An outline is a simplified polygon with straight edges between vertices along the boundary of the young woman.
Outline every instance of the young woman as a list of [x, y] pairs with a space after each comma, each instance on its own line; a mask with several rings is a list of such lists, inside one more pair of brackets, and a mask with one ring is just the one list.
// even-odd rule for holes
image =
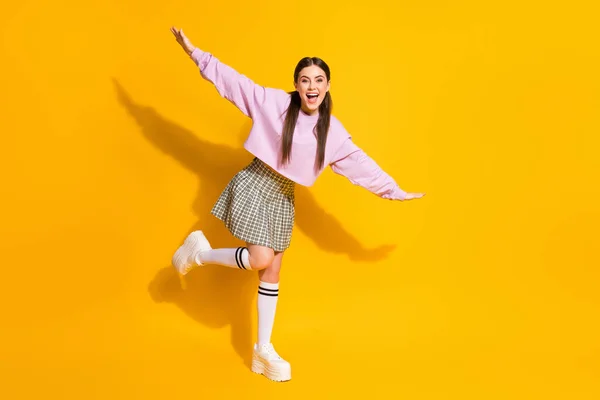
[[247, 246], [213, 249], [201, 230], [192, 232], [174, 254], [172, 262], [179, 273], [184, 275], [193, 267], [212, 264], [258, 272], [259, 280], [257, 305], [258, 309], [258, 339], [253, 348], [252, 370], [276, 381], [286, 381], [292, 378], [290, 364], [279, 356], [270, 342], [279, 290], [279, 276], [284, 252], [290, 245], [292, 229], [294, 224], [294, 190], [296, 184], [311, 186], [327, 165], [335, 172], [384, 199], [397, 200], [409, 200], [423, 197], [424, 193], [407, 193], [351, 140], [351, 136], [331, 113], [330, 70], [324, 61], [315, 57], [301, 59], [294, 70], [294, 91], [290, 92], [261, 86], [220, 61], [215, 56], [194, 46], [181, 30], [172, 27], [171, 31], [180, 45], [197, 66], [202, 77], [213, 84], [220, 95], [231, 102], [254, 123], [243, 147], [255, 157], [251, 163], [236, 174], [225, 188], [210, 213], [222, 220], [233, 236], [245, 242]]

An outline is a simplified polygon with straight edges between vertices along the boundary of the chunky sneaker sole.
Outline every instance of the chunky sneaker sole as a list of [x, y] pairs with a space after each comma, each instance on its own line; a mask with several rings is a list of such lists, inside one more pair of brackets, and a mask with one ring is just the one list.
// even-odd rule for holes
[[194, 267], [203, 264], [198, 264], [195, 259], [195, 255], [204, 251], [211, 250], [211, 246], [202, 231], [194, 231], [186, 238], [184, 242], [175, 253], [172, 258], [172, 264], [181, 275], [185, 275]]
[[289, 363], [284, 363], [270, 362], [262, 357], [254, 350], [251, 369], [254, 373], [261, 374], [273, 381], [282, 382], [291, 380], [291, 368]]

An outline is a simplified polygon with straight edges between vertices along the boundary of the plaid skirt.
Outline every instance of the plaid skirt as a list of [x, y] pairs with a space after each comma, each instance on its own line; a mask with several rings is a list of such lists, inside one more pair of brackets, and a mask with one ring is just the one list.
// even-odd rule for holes
[[252, 162], [234, 176], [225, 188], [211, 210], [211, 214], [222, 220], [233, 236], [249, 243], [268, 247], [280, 252], [290, 247], [291, 236], [295, 217], [295, 182], [279, 174], [270, 168], [258, 158], [254, 158]]

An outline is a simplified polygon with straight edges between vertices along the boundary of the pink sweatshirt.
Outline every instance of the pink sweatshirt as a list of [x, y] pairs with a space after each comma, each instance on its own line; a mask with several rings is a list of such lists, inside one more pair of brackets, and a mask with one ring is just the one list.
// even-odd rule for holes
[[[228, 100], [253, 121], [251, 130], [244, 144], [245, 149], [285, 177], [304, 186], [311, 186], [323, 170], [315, 171], [314, 165], [317, 147], [317, 139], [313, 129], [318, 119], [318, 115], [309, 115], [300, 110], [296, 127], [294, 132], [290, 162], [284, 166], [280, 166], [281, 142], [285, 112], [292, 96], [283, 90], [261, 86], [217, 59], [214, 55], [196, 48], [191, 54], [191, 58], [197, 65], [203, 78], [211, 82], [222, 97]], [[337, 118], [331, 115], [325, 153], [325, 166], [329, 165], [334, 172], [345, 177], [354, 184], [358, 185], [383, 198], [393, 200], [404, 200], [406, 194], [389, 175], [382, 170], [368, 155], [353, 142], [349, 134]]]

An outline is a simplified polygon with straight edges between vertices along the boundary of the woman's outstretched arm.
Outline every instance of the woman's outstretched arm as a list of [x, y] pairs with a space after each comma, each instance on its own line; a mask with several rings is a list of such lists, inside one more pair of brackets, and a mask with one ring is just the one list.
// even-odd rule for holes
[[182, 29], [177, 29], [171, 26], [171, 31], [180, 45], [189, 57], [195, 62], [199, 69], [202, 77], [212, 83], [220, 95], [230, 101], [248, 117], [253, 118], [257, 109], [266, 101], [267, 93], [267, 89], [264, 87], [255, 83], [249, 78], [241, 74], [231, 67], [223, 63], [210, 53], [202, 50], [197, 47], [187, 38]]
[[349, 138], [344, 141], [330, 165], [334, 172], [347, 178], [351, 182], [368, 190], [381, 198], [392, 200], [409, 200], [423, 197], [425, 193], [412, 193], [402, 190], [393, 178], [388, 174], [369, 156]]

